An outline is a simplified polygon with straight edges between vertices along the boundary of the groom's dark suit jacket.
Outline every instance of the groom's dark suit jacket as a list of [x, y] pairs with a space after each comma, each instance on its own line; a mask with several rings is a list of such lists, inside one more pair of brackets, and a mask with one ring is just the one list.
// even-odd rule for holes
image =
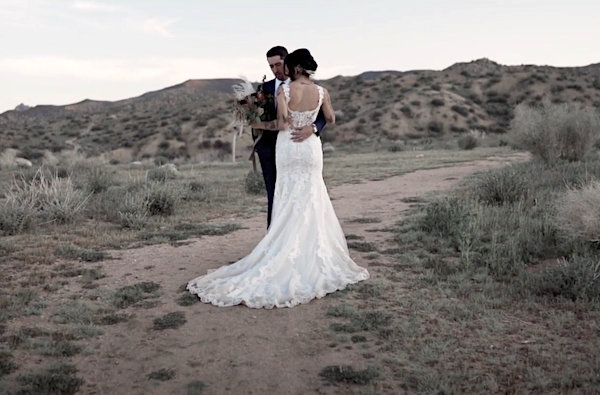
[[[256, 145], [255, 149], [258, 154], [267, 192], [268, 202], [268, 207], [267, 224], [270, 226], [273, 203], [273, 199], [277, 174], [275, 152], [278, 132], [266, 130], [262, 132], [262, 136], [258, 142], [256, 142], [258, 136], [256, 132], [253, 128], [252, 135]], [[265, 112], [262, 117], [262, 121], [272, 121], [277, 119], [277, 111], [275, 106], [276, 96], [275, 88], [276, 84], [275, 79], [264, 83], [263, 90], [267, 98], [267, 104], [265, 107]], [[322, 109], [320, 109], [317, 118], [314, 123], [317, 127], [317, 136], [319, 136], [326, 123]]]

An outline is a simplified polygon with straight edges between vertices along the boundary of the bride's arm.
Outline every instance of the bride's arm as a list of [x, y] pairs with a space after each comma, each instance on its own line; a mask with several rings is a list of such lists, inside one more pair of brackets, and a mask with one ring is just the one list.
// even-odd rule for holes
[[252, 128], [266, 130], [275, 131], [279, 131], [286, 130], [288, 125], [289, 117], [287, 105], [283, 91], [283, 87], [281, 85], [277, 92], [277, 120], [264, 122], [260, 122], [252, 124]]
[[331, 99], [328, 91], [325, 88], [324, 93], [324, 98], [322, 108], [323, 112], [327, 125], [331, 125], [335, 124], [335, 113], [331, 103]]

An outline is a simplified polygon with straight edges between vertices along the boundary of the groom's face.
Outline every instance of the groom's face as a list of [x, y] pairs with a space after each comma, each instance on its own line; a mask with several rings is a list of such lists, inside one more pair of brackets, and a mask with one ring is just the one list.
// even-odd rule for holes
[[270, 67], [275, 77], [280, 80], [285, 80], [286, 78], [284, 71], [284, 59], [280, 56], [274, 56], [272, 57], [268, 57], [267, 59]]

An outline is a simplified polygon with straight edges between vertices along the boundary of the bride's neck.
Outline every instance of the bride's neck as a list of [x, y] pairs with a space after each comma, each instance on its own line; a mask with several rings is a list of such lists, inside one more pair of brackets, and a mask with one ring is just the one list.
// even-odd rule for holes
[[299, 75], [301, 76], [297, 76], [294, 78], [294, 82], [305, 83], [311, 82], [309, 78], [303, 75]]

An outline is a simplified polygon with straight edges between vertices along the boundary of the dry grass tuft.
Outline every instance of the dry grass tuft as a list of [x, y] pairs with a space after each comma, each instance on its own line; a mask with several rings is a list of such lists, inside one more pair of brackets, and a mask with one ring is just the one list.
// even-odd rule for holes
[[23, 176], [19, 178], [13, 177], [12, 182], [8, 185], [6, 194], [7, 202], [5, 207], [9, 207], [24, 211], [27, 216], [36, 217], [45, 222], [72, 223], [83, 211], [90, 195], [76, 187], [70, 176], [63, 178], [56, 173], [52, 174], [45, 172], [42, 166], [34, 175], [32, 179], [28, 179]]
[[515, 116], [511, 123], [509, 134], [515, 148], [527, 150], [535, 156], [548, 162], [552, 162], [561, 159], [571, 161], [585, 160], [595, 150], [594, 146], [600, 139], [600, 115], [596, 109], [591, 107], [584, 107], [577, 103], [552, 104], [547, 98], [538, 108], [532, 108], [523, 104], [516, 107]]
[[564, 237], [587, 242], [600, 242], [600, 181], [594, 181], [580, 189], [571, 188], [556, 200], [556, 212], [557, 226], [563, 236]]
[[0, 169], [5, 170], [11, 170], [17, 167], [15, 160], [17, 156], [18, 151], [14, 149], [5, 149], [0, 156]]

